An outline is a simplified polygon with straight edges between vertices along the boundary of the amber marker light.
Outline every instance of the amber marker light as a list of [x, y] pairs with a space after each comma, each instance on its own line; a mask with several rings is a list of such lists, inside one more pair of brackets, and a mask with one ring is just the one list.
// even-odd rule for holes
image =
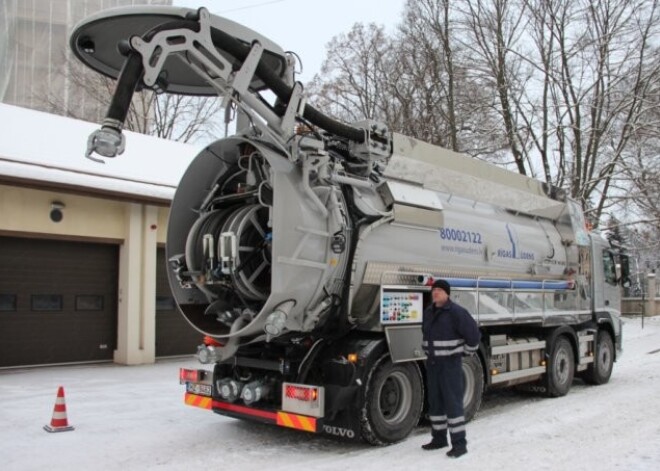
[[355, 353], [350, 353], [352, 354], [348, 354], [347, 358], [348, 362], [355, 364], [358, 360], [358, 355]]

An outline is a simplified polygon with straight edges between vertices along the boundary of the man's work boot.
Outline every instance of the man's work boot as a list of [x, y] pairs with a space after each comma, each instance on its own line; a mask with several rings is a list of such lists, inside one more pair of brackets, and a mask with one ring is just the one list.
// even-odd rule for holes
[[465, 448], [453, 448], [447, 452], [447, 456], [453, 458], [457, 458], [467, 453], [467, 449]]
[[431, 440], [430, 442], [425, 444], [420, 447], [425, 450], [434, 450], [446, 447], [449, 444], [438, 441]]

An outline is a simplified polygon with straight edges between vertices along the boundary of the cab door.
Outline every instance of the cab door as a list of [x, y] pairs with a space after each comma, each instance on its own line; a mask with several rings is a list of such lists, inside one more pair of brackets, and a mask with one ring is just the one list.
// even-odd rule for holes
[[594, 312], [613, 311], [620, 315], [621, 294], [616, 271], [616, 260], [614, 252], [610, 249], [608, 244], [598, 236], [592, 236], [593, 287], [593, 304], [592, 308]]

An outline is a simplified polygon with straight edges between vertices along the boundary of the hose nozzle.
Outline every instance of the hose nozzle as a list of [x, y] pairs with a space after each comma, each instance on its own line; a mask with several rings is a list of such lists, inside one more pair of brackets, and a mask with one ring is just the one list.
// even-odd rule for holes
[[99, 129], [90, 134], [87, 144], [87, 150], [85, 156], [89, 159], [99, 163], [106, 163], [102, 160], [91, 156], [96, 151], [96, 153], [103, 157], [109, 158], [113, 158], [123, 153], [125, 149], [125, 138], [120, 129], [113, 126], [108, 126], [104, 121], [104, 125]]

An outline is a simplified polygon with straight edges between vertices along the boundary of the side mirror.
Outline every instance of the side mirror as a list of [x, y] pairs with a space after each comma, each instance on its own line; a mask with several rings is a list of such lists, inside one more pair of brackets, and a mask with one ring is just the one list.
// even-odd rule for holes
[[629, 257], [624, 254], [619, 254], [620, 263], [616, 265], [617, 269], [617, 278], [621, 283], [623, 287], [627, 288], [631, 286], [630, 274], [629, 265]]

